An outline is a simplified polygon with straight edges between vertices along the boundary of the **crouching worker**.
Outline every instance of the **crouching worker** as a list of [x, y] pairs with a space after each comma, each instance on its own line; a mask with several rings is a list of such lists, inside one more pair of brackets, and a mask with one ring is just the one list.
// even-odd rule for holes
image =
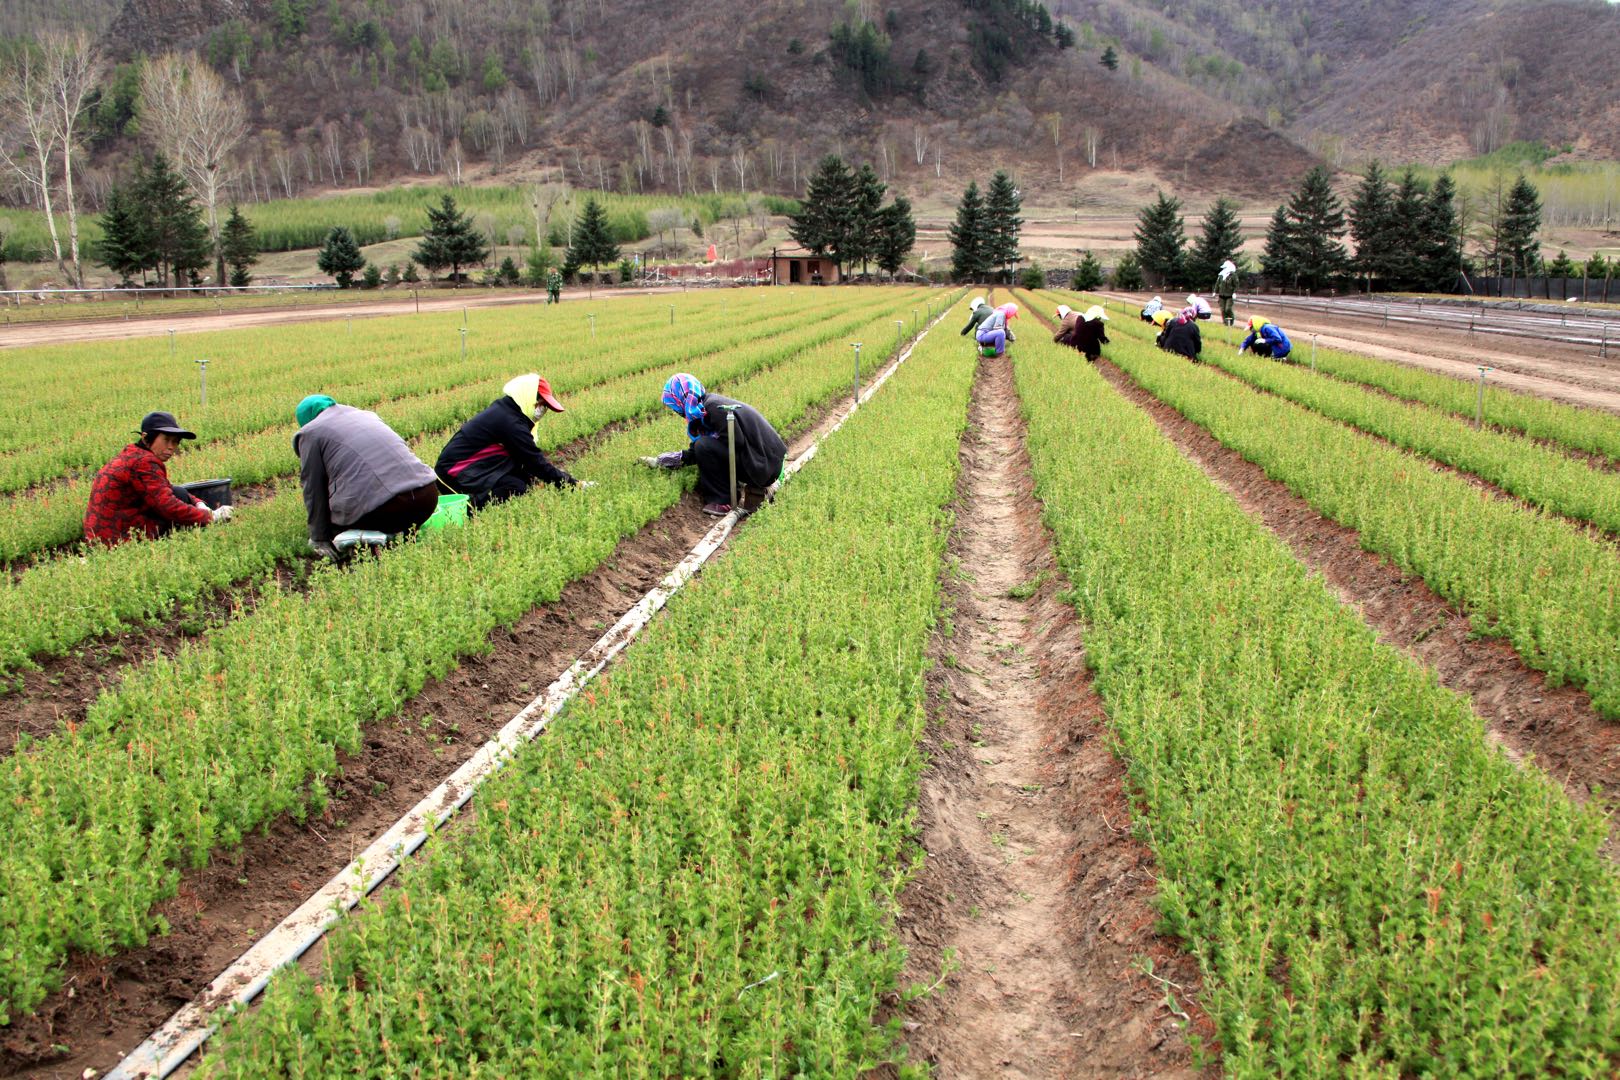
[[1019, 307], [1014, 303], [1006, 303], [990, 310], [990, 314], [979, 323], [976, 333], [976, 341], [982, 346], [991, 347], [994, 356], [999, 357], [1004, 354], [1007, 344], [1017, 341], [1010, 328], [1011, 320], [1017, 316]]
[[342, 554], [333, 542], [340, 533], [350, 530], [363, 530], [392, 535], [410, 532], [427, 520], [437, 507], [438, 484], [432, 469], [416, 458], [404, 441], [376, 413], [338, 404], [327, 395], [310, 395], [298, 404], [295, 415], [301, 429], [293, 436], [293, 448], [298, 457], [311, 547], [323, 557], [335, 559]]
[[229, 505], [212, 510], [185, 490], [169, 482], [165, 465], [185, 439], [195, 439], [195, 433], [180, 427], [172, 413], [152, 411], [141, 420], [138, 440], [128, 446], [95, 474], [84, 521], [85, 538], [111, 547], [137, 535], [157, 539], [177, 527], [198, 527], [229, 520], [233, 511]]
[[526, 493], [536, 482], [562, 487], [581, 486], [570, 474], [550, 462], [536, 443], [536, 425], [546, 412], [564, 412], [547, 381], [534, 372], [512, 378], [503, 388], [503, 394], [480, 413], [468, 420], [445, 446], [435, 465], [436, 474], [451, 490], [468, 496], [473, 510]]
[[1291, 351], [1291, 343], [1280, 327], [1263, 317], [1257, 316], [1249, 320], [1249, 333], [1241, 343], [1238, 351], [1242, 353], [1252, 349], [1256, 355], [1279, 360], [1286, 359]]
[[1074, 312], [1065, 305], [1059, 307], [1057, 313], [1060, 320], [1060, 328], [1053, 338], [1055, 343], [1071, 346], [1084, 354], [1089, 361], [1094, 362], [1100, 358], [1102, 344], [1108, 344], [1104, 324], [1109, 318], [1100, 306], [1094, 305], [1082, 314]]
[[988, 317], [992, 310], [983, 297], [974, 297], [970, 303], [970, 310], [968, 323], [960, 332], [960, 336], [965, 336], [976, 333], [978, 326]]
[[1155, 317], [1163, 308], [1162, 298], [1156, 294], [1141, 310], [1140, 317], [1143, 322], [1157, 324]]
[[1156, 342], [1161, 349], [1187, 358], [1195, 363], [1199, 362], [1201, 350], [1201, 333], [1197, 323], [1197, 315], [1190, 316], [1185, 311], [1179, 316], [1167, 319]]
[[695, 376], [683, 373], [670, 377], [663, 389], [662, 402], [687, 423], [688, 448], [644, 459], [647, 464], [672, 470], [695, 464], [698, 469], [697, 491], [704, 501], [703, 512], [720, 517], [731, 511], [730, 474], [727, 416], [733, 417], [738, 496], [742, 512], [751, 512], [764, 502], [782, 471], [787, 447], [779, 434], [757, 410], [746, 404], [706, 391]]

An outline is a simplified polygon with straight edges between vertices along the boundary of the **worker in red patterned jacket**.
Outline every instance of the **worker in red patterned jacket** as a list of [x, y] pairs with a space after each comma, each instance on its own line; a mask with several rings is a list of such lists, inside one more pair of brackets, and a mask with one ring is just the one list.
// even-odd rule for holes
[[194, 432], [181, 428], [173, 414], [159, 411], [147, 414], [140, 423], [140, 440], [127, 446], [95, 475], [84, 521], [85, 539], [113, 546], [136, 535], [156, 539], [178, 526], [201, 526], [229, 520], [232, 512], [228, 505], [213, 510], [181, 488], [169, 484], [165, 463], [174, 455], [183, 440], [196, 438]]

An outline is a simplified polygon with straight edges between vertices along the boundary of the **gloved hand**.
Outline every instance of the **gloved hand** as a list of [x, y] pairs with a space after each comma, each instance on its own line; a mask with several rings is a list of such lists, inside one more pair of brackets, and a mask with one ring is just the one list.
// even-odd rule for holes
[[593, 488], [598, 485], [596, 481], [582, 480], [576, 480], [575, 485], [577, 489], [582, 490]]
[[319, 556], [324, 559], [335, 561], [341, 559], [341, 554], [331, 541], [315, 541], [311, 540], [310, 545], [311, 549]]
[[682, 468], [683, 462], [683, 451], [672, 451], [653, 456], [645, 456], [638, 459], [641, 463], [653, 468], [674, 469]]
[[217, 524], [230, 521], [233, 515], [233, 508], [229, 505], [225, 505], [212, 510], [212, 523]]

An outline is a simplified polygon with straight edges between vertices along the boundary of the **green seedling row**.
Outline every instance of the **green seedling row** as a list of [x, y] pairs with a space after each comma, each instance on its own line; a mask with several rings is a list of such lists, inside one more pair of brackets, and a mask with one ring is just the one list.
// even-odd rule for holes
[[[268, 576], [276, 564], [306, 551], [302, 496], [296, 482], [288, 482], [269, 499], [240, 508], [239, 519], [224, 528], [180, 531], [152, 544], [136, 542], [109, 549], [93, 546], [42, 562], [0, 583], [0, 676], [128, 624], [162, 616], [174, 602], [192, 598], [206, 590]], [[916, 301], [918, 292], [892, 292], [788, 329], [767, 321], [763, 335], [698, 357], [690, 340], [650, 359], [660, 367], [645, 371], [648, 356], [604, 357], [585, 364], [559, 364], [554, 387], [567, 396], [568, 411], [546, 417], [537, 441], [548, 451], [594, 434], [609, 425], [657, 414], [662, 408], [657, 392], [669, 364], [677, 360], [704, 380], [718, 384], [796, 356], [809, 348], [835, 341], [869, 323], [874, 314], [884, 317]], [[419, 456], [433, 462], [457, 424], [498, 394], [498, 383], [393, 403], [383, 414], [398, 431], [412, 437]], [[296, 457], [275, 451], [277, 463], [283, 456], [296, 469]]]
[[[1620, 463], [1620, 416], [1486, 384], [1483, 407], [1487, 423]], [[1396, 397], [1428, 405], [1447, 413], [1470, 420], [1476, 415], [1478, 389], [1476, 381], [1447, 376], [1351, 352], [1319, 345], [1316, 350], [1316, 370], [1335, 378], [1380, 389]], [[1294, 360], [1308, 364], [1311, 345], [1308, 334], [1292, 334]], [[1241, 325], [1233, 330], [1213, 326], [1205, 330], [1206, 339], [1226, 337], [1235, 345], [1247, 333]], [[1113, 311], [1114, 327], [1123, 321], [1147, 330], [1133, 312], [1125, 316]], [[1052, 293], [1072, 305], [1078, 293]], [[1085, 297], [1085, 304], [1101, 302], [1100, 298]], [[1280, 321], [1286, 326], [1286, 313]]]
[[[1423, 405], [1391, 400], [1385, 396], [1339, 380], [1322, 378], [1295, 364], [1276, 362], [1214, 345], [1203, 350], [1202, 360], [1256, 387], [1384, 439], [1394, 445], [1470, 473], [1551, 512], [1590, 523], [1610, 532], [1620, 532], [1620, 473], [1595, 468], [1524, 435], [1498, 429], [1475, 429], [1471, 423]], [[1128, 336], [1139, 341], [1152, 341], [1152, 333], [1144, 324], [1125, 322]]]
[[[495, 398], [507, 377], [524, 370], [544, 369], [559, 394], [655, 366], [689, 366], [701, 356], [827, 324], [846, 326], [861, 313], [890, 309], [894, 296], [853, 305], [848, 311], [818, 308], [755, 321], [744, 317], [709, 335], [700, 324], [672, 331], [667, 326], [643, 339], [624, 344], [604, 342], [602, 350], [584, 349], [570, 339], [537, 347], [522, 337], [511, 337], [501, 349], [484, 349], [480, 357], [456, 368], [448, 379], [442, 373], [451, 364], [418, 356], [420, 373], [406, 378], [370, 378], [362, 392], [334, 394], [347, 404], [376, 409], [407, 438], [457, 422]], [[237, 484], [254, 484], [298, 471], [290, 440], [297, 427], [287, 419], [290, 408], [312, 387], [327, 391], [317, 372], [290, 378], [281, 396], [273, 400], [273, 426], [177, 456], [169, 473], [176, 482], [230, 475]], [[15, 559], [49, 547], [70, 544], [80, 536], [90, 486], [87, 477], [20, 495], [8, 501], [0, 518], [0, 561]]]
[[1612, 542], [1592, 538], [1576, 526], [1477, 489], [1469, 481], [1291, 403], [1250, 389], [1218, 372], [1174, 358], [1145, 343], [1124, 339], [1109, 347], [1108, 357], [1151, 393], [1257, 465], [1321, 513], [1358, 532], [1363, 546], [1422, 578], [1438, 594], [1463, 606], [1481, 634], [1506, 637], [1528, 665], [1545, 672], [1554, 686], [1568, 682], [1585, 689], [1602, 715], [1620, 719], [1620, 554]]
[[[1085, 631], [1086, 649], [1133, 792], [1135, 832], [1156, 854], [1162, 927], [1198, 958], [1205, 978], [1200, 1001], [1216, 1025], [1221, 1066], [1228, 1077], [1612, 1076], [1620, 1050], [1620, 881], [1598, 849], [1607, 831], [1600, 813], [1575, 809], [1557, 786], [1532, 766], [1517, 767], [1486, 743], [1467, 702], [1377, 638], [1274, 538], [1215, 487], [1089, 366], [1046, 341], [1019, 345], [1015, 364], [1038, 495]], [[1317, 461], [1303, 433], [1272, 417], [1277, 434]], [[1133, 356], [1142, 346], [1127, 343], [1108, 352]]]
[[939, 616], [938, 580], [973, 369], [971, 353], [947, 329], [928, 339], [874, 398], [645, 632], [604, 680], [569, 707], [543, 736], [475, 797], [474, 820], [432, 841], [401, 883], [337, 931], [317, 982], [294, 968], [270, 987], [264, 1005], [227, 1030], [202, 1074], [210, 1077], [364, 1075], [855, 1077], [898, 1055], [894, 1029], [873, 1026], [881, 995], [895, 987], [903, 956], [891, 928], [914, 819], [930, 634]]
[[[302, 596], [269, 590], [250, 613], [168, 658], [135, 669], [91, 706], [82, 725], [15, 754], [0, 766], [0, 831], [9, 841], [0, 855], [0, 1020], [31, 1009], [55, 983], [68, 950], [102, 953], [143, 942], [165, 925], [152, 908], [175, 889], [181, 866], [198, 866], [281, 814], [321, 812], [339, 751], [357, 752], [365, 724], [393, 713], [431, 678], [449, 673], [461, 657], [484, 651], [491, 631], [558, 597], [564, 585], [602, 563], [619, 543], [675, 503], [691, 480], [636, 465], [639, 457], [685, 444], [684, 427], [668, 416], [621, 431], [578, 459], [572, 468], [600, 485], [587, 491], [547, 489], [484, 511], [470, 526], [427, 537], [346, 569], [321, 568]], [[812, 406], [849, 388], [848, 346], [841, 340], [819, 345], [751, 379], [721, 384], [790, 432]], [[892, 324], [886, 314], [858, 331], [871, 341]], [[895, 291], [892, 303], [910, 302], [910, 293]]]

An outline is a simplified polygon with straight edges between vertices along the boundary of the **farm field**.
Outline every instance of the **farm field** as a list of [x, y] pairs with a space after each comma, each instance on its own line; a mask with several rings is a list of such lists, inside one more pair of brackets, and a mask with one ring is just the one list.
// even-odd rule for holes
[[[196, 373], [160, 339], [31, 348], [13, 375], [43, 405], [0, 412], [0, 541], [11, 569], [1, 598], [0, 830], [0, 1075], [65, 1076], [109, 1068], [552, 680], [702, 535], [689, 480], [634, 464], [684, 438], [656, 394], [675, 369], [757, 406], [801, 451], [850, 396], [852, 342], [864, 342], [863, 380], [911, 346], [892, 375], [624, 652], [388, 883], [205, 1047], [200, 1075], [572, 1075], [995, 1074], [1610, 1075], [1620, 1059], [1620, 891], [1609, 793], [1620, 780], [1620, 423], [1612, 414], [1494, 388], [1477, 431], [1471, 386], [1348, 350], [1318, 348], [1316, 369], [1239, 357], [1212, 326], [1200, 366], [1158, 352], [1144, 326], [1116, 313], [1099, 365], [1049, 342], [1051, 310], [1078, 294], [995, 290], [1025, 308], [1006, 358], [974, 357], [961, 292], [847, 288], [629, 297], [586, 308], [474, 311], [463, 359], [460, 312], [221, 331], [182, 339], [222, 358], [207, 410], [186, 406]], [[379, 411], [426, 459], [517, 370], [546, 373], [569, 411], [546, 420], [537, 441], [596, 488], [532, 494], [348, 568], [313, 566], [305, 552], [289, 410], [312, 389]], [[73, 543], [87, 472], [121, 445], [131, 400], [150, 398], [204, 436], [172, 465], [176, 478], [237, 477], [241, 511], [230, 525], [89, 553]], [[115, 391], [80, 401], [89, 380]]]

